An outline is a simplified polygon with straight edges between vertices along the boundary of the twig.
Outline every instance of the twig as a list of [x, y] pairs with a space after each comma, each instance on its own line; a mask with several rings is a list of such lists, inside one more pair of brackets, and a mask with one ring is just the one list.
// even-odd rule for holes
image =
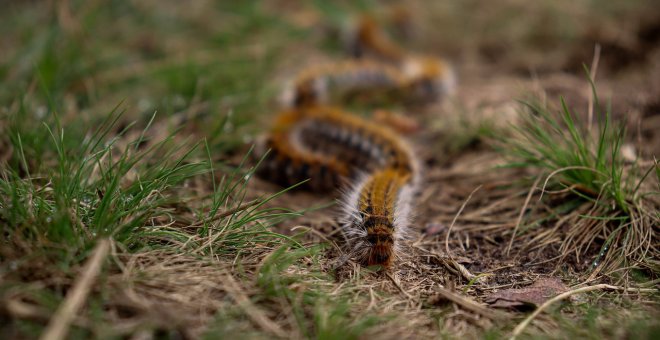
[[435, 297], [431, 298], [429, 302], [432, 304], [436, 304], [440, 297], [446, 299], [455, 303], [468, 310], [488, 318], [492, 320], [500, 320], [508, 318], [507, 313], [492, 310], [484, 306], [479, 304], [471, 299], [455, 293], [446, 289], [442, 287], [437, 287], [436, 290], [437, 294]]
[[412, 296], [404, 290], [391, 274], [388, 272], [386, 275], [398, 289], [401, 292], [409, 299], [412, 300], [414, 300]]
[[448, 257], [449, 256], [453, 261], [453, 257], [452, 257], [450, 252], [449, 251], [448, 242], [450, 234], [451, 231], [456, 221], [473, 195], [475, 192], [479, 190], [482, 186], [483, 185], [480, 185], [472, 191], [467, 198], [463, 203], [456, 215], [455, 215], [453, 220], [448, 229], [447, 234], [445, 240], [445, 249]]
[[445, 266], [449, 271], [457, 275], [461, 275], [469, 281], [477, 278], [477, 281], [481, 279], [476, 277], [478, 276], [473, 274], [464, 266], [452, 258], [440, 254], [434, 251], [431, 251], [418, 246], [413, 246], [417, 249], [431, 255], [432, 256], [439, 260], [441, 264]]
[[597, 285], [584, 287], [569, 291], [558, 295], [553, 298], [548, 300], [540, 306], [531, 314], [519, 324], [514, 329], [510, 340], [515, 340], [529, 324], [532, 320], [551, 305], [556, 302], [576, 294], [598, 290], [607, 289], [611, 290], [645, 292], [658, 292], [658, 289], [650, 288], [629, 288], [604, 284], [599, 284]]
[[108, 239], [100, 239], [97, 244], [90, 259], [86, 262], [82, 270], [82, 274], [77, 278], [72, 288], [68, 293], [64, 302], [60, 305], [51, 319], [45, 331], [41, 335], [40, 339], [45, 340], [55, 340], [64, 339], [67, 335], [70, 324], [75, 318], [77, 313], [84, 303], [91, 289], [91, 287], [101, 270], [102, 266], [110, 248], [110, 243]]
[[471, 273], [463, 266], [454, 260], [449, 250], [448, 243], [450, 234], [453, 227], [456, 221], [461, 214], [465, 207], [472, 197], [474, 193], [480, 189], [483, 185], [480, 185], [474, 189], [463, 203], [451, 223], [448, 229], [445, 240], [445, 250], [448, 257], [451, 262], [456, 268], [459, 272], [470, 280], [472, 280], [475, 276]]
[[506, 255], [508, 256], [510, 252], [511, 248], [517, 232], [522, 221], [523, 216], [526, 209], [537, 186], [541, 179], [542, 175], [539, 175], [533, 184], [529, 191], [525, 201], [522, 207], [520, 212], [509, 243], [506, 249]]
[[[22, 301], [18, 298], [4, 300], [5, 306], [5, 311], [14, 318], [21, 319], [27, 319], [36, 320], [40, 322], [47, 322], [50, 318], [51, 314], [47, 309], [29, 304]], [[79, 327], [83, 327], [88, 328], [92, 326], [89, 320], [77, 316], [77, 317], [73, 319], [71, 323]]]

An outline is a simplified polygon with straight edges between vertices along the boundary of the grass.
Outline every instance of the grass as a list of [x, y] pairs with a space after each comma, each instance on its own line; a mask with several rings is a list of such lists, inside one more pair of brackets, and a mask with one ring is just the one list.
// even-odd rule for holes
[[[43, 167], [28, 165], [20, 129], [10, 128], [19, 169], [8, 169], [2, 173], [2, 218], [12, 227], [14, 236], [48, 244], [69, 244], [67, 251], [74, 253], [90, 247], [90, 242], [99, 237], [112, 237], [130, 246], [134, 243], [130, 240], [140, 238], [135, 232], [148, 221], [164, 213], [164, 208], [172, 199], [158, 193], [164, 192], [190, 178], [204, 173], [208, 167], [201, 163], [186, 161], [191, 150], [183, 150], [183, 156], [174, 156], [180, 149], [168, 144], [169, 138], [154, 144], [142, 150], [137, 150], [144, 138], [129, 141], [122, 149], [115, 144], [122, 138], [122, 133], [107, 140], [107, 135], [119, 116], [112, 111], [105, 122], [85, 140], [80, 141], [68, 140], [68, 131], [62, 128], [56, 118], [56, 125], [52, 128], [47, 125], [41, 128], [41, 133], [50, 137], [55, 161]], [[162, 157], [160, 162], [154, 162], [155, 157]], [[135, 177], [133, 181], [127, 181], [126, 177]], [[48, 137], [40, 137], [43, 141]], [[26, 176], [20, 175], [21, 170]]]
[[[455, 289], [480, 302], [489, 287], [481, 282], [465, 282], [438, 263], [435, 255], [413, 253], [391, 278], [348, 262], [348, 268], [335, 268], [336, 252], [316, 231], [296, 234], [288, 231], [292, 225], [329, 225], [327, 211], [310, 212], [309, 197], [289, 188], [277, 189], [253, 177], [259, 162], [252, 159], [250, 146], [272, 112], [280, 75], [300, 71], [280, 68], [288, 62], [299, 68], [307, 56], [302, 43], [338, 58], [342, 55], [336, 34], [348, 14], [379, 7], [373, 2], [296, 5], [285, 2], [202, 3], [188, 7], [168, 2], [102, 2], [73, 0], [41, 3], [11, 3], [0, 17], [0, 181], [0, 225], [4, 239], [0, 244], [0, 332], [3, 338], [37, 337], [66, 298], [97, 240], [110, 237], [113, 246], [102, 271], [70, 329], [69, 338], [106, 338], [138, 336], [208, 338], [226, 337], [363, 338], [459, 337], [463, 336], [504, 338], [518, 319], [495, 325], [452, 304], [431, 307], [427, 302], [437, 284]], [[527, 214], [521, 233], [532, 233], [588, 204], [596, 208], [582, 213], [578, 227], [595, 232], [596, 260], [613, 265], [600, 280], [624, 280], [647, 287], [657, 281], [657, 270], [649, 270], [655, 249], [637, 248], [648, 243], [648, 226], [660, 217], [650, 213], [648, 183], [654, 170], [634, 169], [620, 159], [620, 146], [630, 138], [607, 119], [594, 136], [582, 128], [567, 107], [558, 117], [541, 105], [535, 105], [522, 142], [512, 147], [526, 166], [546, 173], [577, 165], [594, 170], [568, 169], [549, 177], [547, 189], [573, 189], [571, 196], [546, 203], [552, 215]], [[642, 336], [657, 331], [657, 323], [644, 317], [619, 295], [611, 294], [601, 306], [599, 300], [556, 309], [530, 328], [529, 335], [546, 336], [559, 329], [566, 335], [614, 334], [619, 325]], [[434, 130], [431, 138], [448, 135], [447, 151], [451, 156], [475, 151], [470, 147], [493, 133], [495, 123], [458, 118], [453, 128]], [[453, 235], [460, 235], [485, 250], [498, 241], [486, 231], [471, 235], [460, 218]], [[442, 206], [452, 218], [463, 194], [449, 183], [437, 182], [452, 201]], [[540, 274], [518, 273], [512, 278], [500, 273], [497, 260], [490, 275], [505, 283]], [[465, 33], [472, 36], [488, 30], [490, 39], [501, 32], [487, 29], [499, 22], [484, 21]], [[420, 238], [420, 247], [439, 252], [435, 238]], [[463, 35], [446, 34], [442, 46], [457, 46]], [[628, 273], [614, 271], [615, 265], [636, 267]], [[446, 15], [432, 6], [424, 16]], [[623, 307], [621, 315], [607, 311]], [[501, 30], [518, 30], [518, 23]], [[518, 209], [520, 201], [513, 199], [511, 205]], [[457, 16], [445, 24], [454, 27]], [[478, 150], [489, 153], [487, 144]]]
[[[254, 301], [262, 303], [286, 304], [291, 309], [292, 327], [305, 337], [333, 338], [339, 334], [355, 338], [373, 325], [379, 318], [367, 315], [357, 318], [351, 316], [347, 297], [331, 297], [329, 290], [333, 278], [321, 273], [316, 260], [322, 252], [320, 247], [302, 245], [293, 238], [272, 231], [272, 226], [282, 220], [300, 214], [286, 209], [264, 206], [270, 201], [288, 190], [246, 201], [247, 185], [256, 168], [242, 169], [248, 156], [234, 169], [211, 161], [209, 144], [205, 144], [207, 160], [190, 160], [199, 156], [200, 145], [173, 144], [174, 134], [170, 134], [162, 141], [152, 139], [150, 129], [163, 129], [163, 124], [148, 125], [144, 130], [131, 134], [131, 125], [118, 134], [109, 136], [122, 114], [115, 112], [108, 114], [106, 121], [81, 141], [69, 140], [68, 130], [56, 124], [52, 128], [47, 125], [32, 133], [35, 139], [49, 141], [52, 153], [46, 164], [30, 164], [25, 156], [21, 128], [10, 128], [15, 155], [15, 167], [4, 167], [0, 184], [0, 217], [7, 240], [4, 245], [3, 262], [15, 267], [10, 272], [45, 271], [44, 275], [72, 274], [99, 238], [111, 238], [118, 248], [126, 252], [139, 254], [152, 249], [167, 249], [214, 260], [215, 265], [235, 262], [241, 280], [256, 276]], [[33, 304], [52, 311], [63, 300], [61, 293], [41, 294], [10, 279], [2, 285], [2, 291], [18, 290]], [[188, 182], [202, 180], [213, 189], [201, 197], [185, 187]], [[271, 249], [259, 269], [245, 268], [245, 259]], [[98, 324], [89, 330], [92, 334], [116, 334], [103, 316], [99, 316]], [[13, 329], [20, 334], [29, 335], [34, 324], [28, 323]], [[314, 273], [299, 263], [314, 261]], [[216, 184], [216, 167], [225, 171]], [[293, 268], [303, 271], [293, 276], [285, 272]], [[74, 334], [86, 337], [85, 329], [77, 329]], [[211, 326], [211, 331], [224, 332], [221, 328]], [[100, 312], [89, 309], [92, 315]]]
[[[17, 29], [28, 34], [29, 45], [12, 45], [5, 61], [16, 68], [2, 68], [6, 83], [19, 84], [0, 88], [6, 134], [2, 137], [11, 150], [0, 171], [0, 220], [5, 241], [2, 246], [2, 299], [23, 302], [28, 311], [26, 319], [15, 319], [2, 329], [15, 336], [36, 336], [64, 297], [79, 269], [98, 239], [111, 238], [118, 253], [101, 278], [105, 293], [93, 293], [80, 317], [94, 322], [75, 323], [70, 336], [77, 337], [121, 335], [123, 319], [115, 319], [107, 311], [138, 307], [116, 307], [113, 302], [127, 289], [126, 284], [113, 285], [116, 275], [129, 275], [133, 285], [149, 290], [149, 267], [132, 272], [127, 260], [133, 258], [148, 262], [168, 254], [159, 264], [161, 276], [178, 267], [166, 265], [178, 255], [194, 256], [179, 277], [182, 281], [200, 279], [199, 267], [204, 264], [233, 271], [243, 290], [254, 280], [255, 286], [247, 292], [249, 299], [272, 307], [266, 307], [267, 314], [278, 313], [296, 321], [286, 327], [308, 337], [334, 338], [339, 332], [354, 338], [376, 324], [377, 316], [354, 317], [348, 295], [337, 299], [328, 291], [333, 278], [321, 273], [316, 261], [314, 272], [287, 276], [288, 269], [309, 270], [305, 263], [323, 253], [319, 247], [301, 244], [299, 236], [289, 237], [273, 230], [273, 226], [300, 213], [273, 205], [271, 201], [289, 190], [255, 197], [247, 188], [255, 172], [248, 155], [232, 157], [259, 129], [252, 121], [274, 95], [262, 78], [273, 65], [283, 41], [303, 33], [266, 13], [258, 2], [244, 2], [235, 6], [218, 5], [217, 11], [229, 24], [209, 32], [188, 17], [170, 18], [165, 5], [151, 14], [150, 8], [118, 3], [104, 8], [69, 1], [50, 14], [47, 6], [37, 6], [26, 11], [18, 5], [9, 9], [18, 14], [1, 26], [4, 31]], [[209, 307], [216, 320], [205, 333], [211, 337], [232, 332], [250, 312], [238, 310], [230, 303], [223, 308]], [[191, 52], [177, 57], [149, 33], [135, 41], [131, 34], [145, 24]], [[148, 312], [143, 327], [159, 334], [178, 334], [177, 325], [162, 324]], [[109, 19], [128, 15], [129, 20], [112, 32]], [[47, 23], [39, 29], [31, 30], [27, 23], [36, 18]], [[153, 291], [178, 289], [161, 281]], [[255, 50], [254, 36], [271, 42]], [[275, 251], [260, 268], [251, 259], [259, 261], [271, 251]], [[301, 301], [295, 287], [301, 285], [308, 287]], [[76, 14], [70, 18], [53, 15], [69, 10]], [[196, 32], [203, 32], [204, 39], [187, 39]], [[309, 284], [309, 280], [324, 283], [320, 288]], [[189, 122], [197, 122], [194, 131], [190, 134]], [[191, 313], [198, 312], [199, 305], [191, 305]], [[42, 292], [32, 287], [51, 287]], [[236, 293], [227, 288], [223, 295]]]
[[[556, 176], [557, 182], [565, 188], [570, 188], [574, 193], [595, 199], [601, 197], [603, 204], [625, 212], [629, 211], [629, 203], [634, 193], [630, 183], [623, 180], [624, 163], [621, 154], [621, 147], [624, 140], [625, 131], [622, 124], [612, 127], [611, 115], [609, 111], [595, 113], [599, 123], [597, 137], [583, 125], [576, 124], [576, 116], [561, 97], [561, 111], [559, 115], [554, 114], [537, 104], [525, 103], [530, 112], [524, 116], [526, 120], [521, 127], [516, 128], [517, 133], [523, 138], [519, 141], [514, 141], [508, 150], [521, 160], [520, 166], [535, 167], [547, 170], [551, 174], [544, 185]], [[595, 107], [601, 107], [594, 87]]]
[[[613, 123], [609, 109], [604, 109], [599, 100], [594, 82], [590, 80], [596, 124], [592, 129], [592, 122], [580, 123], [577, 119], [589, 120], [591, 115], [574, 113], [561, 97], [559, 113], [555, 112], [550, 106], [529, 102], [524, 103], [523, 123], [514, 129], [514, 134], [504, 139], [502, 150], [515, 160], [509, 166], [537, 169], [541, 174], [541, 195], [571, 193], [574, 199], [587, 204], [592, 207], [579, 216], [582, 220], [573, 226], [562, 246], [562, 252], [569, 253], [578, 248], [578, 253], [587, 253], [595, 241], [601, 245], [601, 252], [593, 261], [592, 269], [606, 267], [611, 270], [616, 270], [623, 259], [624, 265], [649, 267], [657, 256], [653, 243], [653, 226], [659, 223], [657, 214], [653, 214], [653, 203], [648, 197], [658, 194], [645, 181], [652, 170], [657, 168], [657, 164], [650, 165], [648, 169], [641, 169], [637, 162], [630, 165], [626, 164], [621, 153], [622, 146], [625, 142], [625, 123]], [[643, 187], [646, 192], [639, 192]], [[612, 267], [611, 262], [618, 262]]]

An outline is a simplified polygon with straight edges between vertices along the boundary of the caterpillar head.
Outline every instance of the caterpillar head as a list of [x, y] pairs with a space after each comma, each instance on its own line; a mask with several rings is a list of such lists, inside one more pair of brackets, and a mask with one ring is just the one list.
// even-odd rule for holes
[[365, 260], [366, 260], [367, 265], [382, 265], [386, 267], [390, 266], [393, 260], [394, 254], [394, 249], [393, 226], [386, 222], [377, 222], [378, 224], [368, 229], [368, 234], [365, 241], [368, 243], [368, 253]]
[[408, 88], [410, 92], [410, 100], [414, 102], [423, 103], [427, 103], [436, 102], [453, 93], [456, 85], [456, 78], [453, 70], [450, 65], [440, 59], [428, 57], [410, 57], [403, 62], [403, 72], [407, 80]]
[[363, 15], [358, 18], [344, 34], [344, 42], [345, 48], [350, 55], [356, 58], [375, 57], [373, 58], [390, 61], [400, 61], [404, 54], [403, 50], [392, 41], [388, 37], [375, 19], [375, 18], [369, 15]]
[[288, 81], [279, 97], [279, 102], [282, 107], [289, 109], [310, 106], [328, 101], [328, 94], [329, 90], [328, 81], [325, 77], [311, 77], [308, 79], [305, 77], [301, 77], [303, 78], [296, 81]]

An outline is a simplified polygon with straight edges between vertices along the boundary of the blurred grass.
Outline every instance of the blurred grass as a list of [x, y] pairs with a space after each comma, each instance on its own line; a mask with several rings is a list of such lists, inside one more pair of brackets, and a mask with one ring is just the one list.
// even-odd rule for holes
[[[654, 214], [654, 202], [647, 198], [656, 193], [646, 188], [642, 193], [640, 189], [657, 164], [652, 164], [643, 170], [636, 161], [626, 165], [620, 149], [625, 142], [625, 124], [612, 121], [610, 108], [604, 108], [596, 93], [596, 86], [590, 78], [593, 100], [593, 123], [589, 113], [578, 114], [566, 104], [563, 98], [559, 99], [560, 105], [557, 113], [548, 104], [524, 103], [521, 125], [513, 127], [514, 134], [502, 138], [501, 152], [513, 159], [507, 166], [535, 169], [544, 180], [540, 188], [543, 196], [550, 189], [557, 189], [553, 193], [564, 192], [571, 193], [571, 197], [564, 198], [565, 204], [573, 200], [577, 202], [588, 202], [591, 207], [587, 213], [579, 216], [581, 220], [571, 225], [565, 233], [560, 251], [563, 256], [575, 250], [586, 253], [596, 236], [601, 235], [600, 255], [593, 261], [591, 270], [620, 271], [621, 264], [646, 267], [655, 272], [654, 259], [658, 255], [654, 245], [653, 227], [660, 221]], [[522, 232], [537, 230], [535, 222], [522, 228]], [[594, 235], [594, 237], [573, 241], [576, 235]], [[575, 210], [571, 209], [563, 215], [575, 214]], [[585, 117], [586, 124], [579, 121], [580, 117]], [[589, 70], [585, 68], [585, 74], [589, 77]], [[628, 276], [630, 271], [626, 270], [624, 276]]]
[[[191, 6], [182, 12], [174, 2], [133, 2], [64, 1], [37, 5], [15, 2], [7, 6], [0, 28], [3, 37], [2, 80], [0, 87], [0, 100], [5, 107], [24, 106], [22, 121], [26, 124], [42, 121], [52, 125], [52, 112], [60, 112], [63, 123], [89, 122], [92, 126], [98, 124], [107, 112], [120, 102], [124, 103], [126, 120], [147, 121], [156, 110], [160, 119], [189, 108], [193, 104], [204, 103], [204, 124], [197, 137], [208, 139], [213, 151], [236, 148], [254, 132], [254, 125], [248, 125], [257, 115], [267, 111], [267, 105], [275, 90], [268, 81], [268, 76], [287, 41], [305, 34], [263, 11], [259, 1], [243, 1], [239, 3]], [[234, 112], [230, 125], [221, 124], [229, 112]], [[84, 136], [82, 125], [68, 132]], [[16, 110], [3, 114], [12, 116]]]

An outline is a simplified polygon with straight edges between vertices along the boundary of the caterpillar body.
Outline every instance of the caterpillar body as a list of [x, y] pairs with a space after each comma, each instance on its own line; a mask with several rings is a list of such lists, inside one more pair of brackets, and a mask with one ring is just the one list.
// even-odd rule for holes
[[362, 180], [349, 192], [344, 202], [344, 210], [345, 214], [342, 221], [344, 233], [351, 248], [351, 255], [367, 265], [379, 265], [390, 266], [394, 260], [401, 252], [401, 241], [405, 239], [408, 233], [411, 216], [411, 204], [416, 192], [416, 181], [412, 178], [413, 174], [409, 172], [388, 168], [373, 173]]
[[410, 172], [418, 172], [418, 166], [408, 145], [390, 129], [378, 126], [368, 121], [347, 113], [337, 108], [323, 106], [321, 107], [307, 107], [285, 111], [279, 114], [269, 136], [259, 144], [258, 154], [264, 154], [266, 149], [270, 149], [271, 153], [261, 168], [261, 173], [270, 176], [275, 181], [283, 185], [292, 185], [309, 178], [309, 189], [322, 190], [336, 188], [343, 178], [354, 178], [358, 172], [370, 172], [379, 168], [392, 167]]
[[357, 20], [355, 24], [349, 30], [346, 35], [346, 48], [351, 55], [357, 58], [371, 57], [392, 62], [398, 62], [404, 58], [407, 53], [385, 35], [374, 18], [368, 15], [362, 15]]
[[312, 105], [333, 104], [357, 101], [361, 102], [382, 104], [387, 103], [426, 104], [439, 101], [444, 97], [452, 93], [456, 83], [454, 73], [449, 64], [440, 59], [423, 56], [408, 56], [397, 65], [371, 60], [352, 60], [325, 64], [313, 67], [299, 74], [283, 93], [281, 98], [285, 107], [299, 107]]
[[[411, 92], [407, 95], [415, 102], [427, 103], [440, 100], [443, 96], [452, 94], [456, 85], [456, 78], [454, 70], [448, 62], [439, 58], [407, 53], [389, 38], [371, 15], [363, 15], [358, 18], [357, 22], [347, 35], [347, 48], [350, 54], [361, 60], [365, 58], [375, 59], [393, 65], [403, 72], [403, 76], [407, 82], [407, 86]], [[405, 16], [405, 12], [398, 8], [398, 13]]]
[[296, 77], [292, 84], [288, 86], [282, 97], [284, 105], [288, 107], [298, 107], [311, 105], [359, 101], [378, 102], [390, 97], [401, 97], [404, 93], [406, 82], [403, 74], [393, 66], [367, 60], [354, 61], [350, 60], [340, 62], [324, 64], [305, 70]]

